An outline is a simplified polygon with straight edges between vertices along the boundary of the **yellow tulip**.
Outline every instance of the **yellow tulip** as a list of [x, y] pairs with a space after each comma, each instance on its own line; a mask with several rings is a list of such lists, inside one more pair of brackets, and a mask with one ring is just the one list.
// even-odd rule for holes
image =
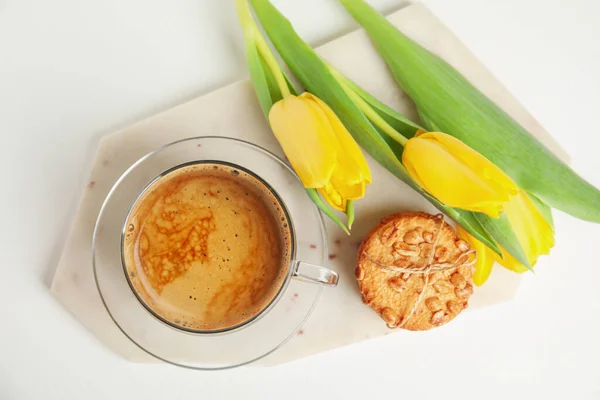
[[[504, 211], [520, 244], [524, 251], [530, 264], [534, 266], [541, 255], [549, 254], [550, 250], [554, 245], [554, 233], [552, 227], [543, 217], [525, 193], [521, 189], [504, 207]], [[508, 269], [521, 274], [529, 269], [520, 263], [509, 253], [501, 247], [503, 257], [501, 258], [486, 246], [459, 227], [459, 235], [467, 240], [477, 252], [476, 270], [473, 277], [475, 285], [482, 285], [487, 279], [491, 271], [494, 260]]]
[[524, 250], [527, 257], [531, 264], [534, 265], [540, 255], [549, 254], [550, 250], [554, 245], [554, 232], [552, 227], [544, 218], [534, 205], [525, 192], [519, 191], [505, 206], [504, 211], [512, 227], [519, 242]]
[[364, 197], [367, 184], [371, 183], [371, 173], [363, 153], [353, 138], [335, 114], [322, 100], [306, 92], [298, 96], [290, 95], [275, 103], [269, 113], [269, 119], [272, 129], [284, 152], [306, 188], [316, 188], [326, 201], [338, 210], [345, 211], [348, 200], [355, 200]]
[[501, 213], [504, 205], [510, 198], [518, 192], [518, 187], [505, 173], [483, 156], [459, 140], [449, 135], [438, 132], [420, 132], [406, 142], [402, 157], [402, 162], [412, 177], [426, 191], [448, 206], [484, 213], [494, 218], [498, 217]]
[[461, 237], [469, 243], [472, 249], [476, 250], [476, 256], [477, 258], [475, 264], [476, 268], [473, 274], [473, 281], [477, 286], [481, 286], [488, 278], [490, 274], [497, 255], [494, 251], [491, 250], [481, 242], [473, 237], [465, 230], [459, 226], [458, 229], [459, 236]]

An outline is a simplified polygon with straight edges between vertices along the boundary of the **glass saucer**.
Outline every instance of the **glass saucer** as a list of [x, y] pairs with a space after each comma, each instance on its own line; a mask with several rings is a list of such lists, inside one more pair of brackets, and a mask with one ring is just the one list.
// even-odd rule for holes
[[231, 368], [247, 364], [260, 359], [277, 350], [293, 337], [305, 322], [314, 308], [322, 291], [322, 286], [305, 282], [292, 278], [275, 304], [257, 320], [240, 329], [221, 333], [190, 333], [165, 324], [150, 313], [139, 301], [129, 286], [121, 260], [121, 233], [130, 208], [147, 185], [164, 172], [178, 165], [203, 160], [226, 162], [239, 165], [253, 172], [269, 184], [279, 195], [287, 207], [294, 227], [296, 239], [295, 258], [312, 264], [326, 266], [327, 254], [326, 230], [321, 215], [306, 194], [302, 184], [291, 168], [273, 154], [253, 144], [234, 138], [206, 136], [181, 140], [167, 145], [143, 157], [130, 167], [117, 181], [109, 193], [100, 211], [95, 227], [92, 246], [94, 275], [100, 296], [107, 311], [119, 329], [138, 347], [149, 354], [168, 363], [187, 368], [203, 370], [214, 370]]

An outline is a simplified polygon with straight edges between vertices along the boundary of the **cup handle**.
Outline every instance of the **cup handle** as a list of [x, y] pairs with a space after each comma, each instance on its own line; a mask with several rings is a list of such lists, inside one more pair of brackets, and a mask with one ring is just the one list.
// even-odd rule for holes
[[319, 284], [325, 286], [334, 287], [337, 285], [339, 277], [338, 273], [332, 270], [326, 268], [301, 261], [295, 261], [293, 276], [296, 279], [306, 282]]

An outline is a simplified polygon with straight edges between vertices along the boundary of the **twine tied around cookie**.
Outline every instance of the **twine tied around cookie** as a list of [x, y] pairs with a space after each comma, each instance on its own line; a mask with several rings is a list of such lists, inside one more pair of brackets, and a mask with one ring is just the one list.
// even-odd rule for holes
[[476, 251], [472, 249], [463, 253], [453, 262], [437, 263], [433, 263], [438, 242], [445, 222], [442, 213], [435, 216], [440, 221], [435, 232], [431, 250], [428, 256], [424, 267], [418, 268], [405, 268], [392, 265], [387, 265], [375, 260], [365, 252], [363, 253], [368, 260], [387, 272], [396, 273], [424, 274], [424, 285], [413, 307], [406, 317], [396, 327], [402, 327], [415, 313], [423, 300], [427, 288], [429, 284], [429, 279], [431, 273], [454, 269], [463, 266], [470, 266], [474, 265], [477, 259]]

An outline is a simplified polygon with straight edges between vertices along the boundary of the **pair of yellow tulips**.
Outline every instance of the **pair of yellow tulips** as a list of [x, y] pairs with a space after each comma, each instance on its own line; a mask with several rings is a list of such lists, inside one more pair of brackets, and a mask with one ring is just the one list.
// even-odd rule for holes
[[[505, 214], [530, 264], [534, 266], [540, 256], [549, 253], [554, 244], [554, 233], [552, 227], [537, 209], [528, 195], [522, 190], [500, 169], [480, 154], [452, 136], [437, 132], [420, 133], [406, 143], [402, 158], [403, 163], [413, 178], [428, 192], [444, 203], [450, 206], [484, 213], [496, 219], [501, 213]], [[459, 226], [459, 234], [470, 243], [477, 252], [476, 269], [473, 279], [476, 285], [482, 285], [490, 275], [493, 264], [497, 262], [509, 270], [520, 273], [529, 270], [503, 249], [501, 257]]]
[[[552, 227], [544, 219], [527, 195], [501, 170], [480, 154], [452, 136], [437, 132], [420, 132], [404, 144], [402, 163], [416, 182], [426, 191], [448, 206], [484, 213], [496, 219], [504, 211], [532, 265], [540, 255], [547, 254], [554, 243]], [[305, 187], [317, 189], [326, 201], [338, 210], [345, 211], [349, 200], [361, 199], [365, 194], [366, 185], [371, 183], [371, 173], [363, 153], [350, 134], [332, 110], [322, 101], [310, 93], [305, 92], [299, 96], [289, 95], [272, 106], [269, 115], [270, 124], [277, 139]], [[461, 235], [467, 239], [478, 252], [477, 270], [475, 276], [475, 283], [481, 285], [490, 273], [493, 262], [497, 261], [506, 267], [517, 272], [522, 272], [527, 269], [504, 251], [503, 258], [497, 257], [494, 252], [461, 229]]]

